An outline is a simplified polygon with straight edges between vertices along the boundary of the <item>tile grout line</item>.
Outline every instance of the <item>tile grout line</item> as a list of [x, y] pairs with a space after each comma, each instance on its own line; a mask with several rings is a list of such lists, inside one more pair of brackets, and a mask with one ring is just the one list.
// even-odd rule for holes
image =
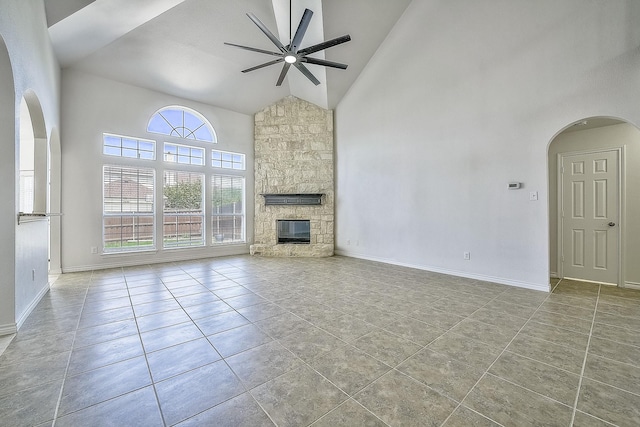
[[140, 342], [145, 360], [146, 365], [156, 401], [157, 406], [164, 426], [166, 427], [168, 425], [161, 407], [160, 402], [154, 380], [151, 370], [148, 358], [146, 349], [143, 342], [140, 329], [138, 322], [138, 318], [135, 313], [134, 305], [129, 288], [129, 284], [127, 278], [123, 268], [123, 276], [127, 290], [134, 319], [138, 333], [138, 338]]
[[[56, 404], [51, 427], [55, 427], [56, 422], [58, 418], [59, 411], [64, 389], [66, 382], [71, 360], [73, 353], [74, 346], [77, 333], [81, 321], [85, 306], [89, 290], [93, 277], [93, 270], [89, 278], [89, 282], [85, 291], [84, 292], [84, 296], [82, 304], [82, 309], [78, 318], [74, 332], [73, 339], [71, 344], [68, 358], [67, 363], [61, 385], [60, 390]], [[48, 291], [51, 292], [51, 289]]]
[[[457, 406], [445, 420], [442, 425], [444, 425], [462, 404], [466, 398], [467, 398], [480, 382], [489, 372], [489, 371], [497, 361], [507, 350], [507, 349], [515, 339], [522, 331], [525, 327], [531, 320], [535, 314], [539, 311], [543, 304], [548, 300], [550, 295], [552, 294], [552, 289], [545, 298], [540, 303], [536, 308], [534, 312], [529, 316], [529, 318], [512, 338], [505, 346], [504, 348], [500, 353], [489, 366], [481, 376], [460, 401]], [[485, 416], [488, 419], [498, 424], [501, 424], [496, 421], [492, 419]], [[525, 387], [519, 386], [525, 389], [533, 392], [539, 394]], [[544, 396], [550, 399], [556, 401], [546, 396]]]
[[574, 403], [573, 408], [570, 426], [574, 426], [576, 412], [582, 386], [583, 379], [587, 361], [589, 353], [590, 344], [593, 332], [596, 317], [597, 313], [598, 304], [600, 299], [601, 285], [598, 285], [598, 294], [596, 299], [596, 303], [594, 308], [590, 331], [589, 332], [587, 343], [581, 371], [579, 378], [578, 386]]
[[[249, 389], [247, 386], [240, 378], [237, 374], [228, 363], [226, 359], [215, 347], [208, 338], [208, 337], [205, 333], [191, 316], [184, 308], [180, 302], [173, 294], [169, 288], [166, 289], [170, 292], [172, 296], [180, 306], [185, 313], [191, 320], [195, 327], [203, 334], [203, 338], [206, 339], [209, 344], [213, 349], [215, 351], [219, 354], [220, 360], [209, 364], [220, 362], [224, 362], [227, 367], [237, 380], [244, 390], [244, 393], [247, 393], [251, 398], [260, 408], [273, 424], [277, 427], [277, 423], [273, 419], [270, 414], [266, 411], [253, 395], [251, 392], [252, 389]], [[237, 395], [229, 398], [209, 408], [207, 408], [191, 416], [184, 420], [180, 421], [180, 423], [193, 418], [211, 409], [227, 402], [241, 395]], [[224, 277], [240, 286], [244, 286], [239, 284], [234, 280], [229, 278], [223, 274], [219, 273]], [[229, 312], [233, 311], [242, 316], [234, 307], [228, 306], [232, 309]], [[183, 270], [186, 274], [198, 281], [198, 280], [189, 273]], [[217, 296], [214, 291], [210, 290], [208, 291]], [[253, 325], [254, 323], [247, 319], [250, 323], [249, 324]], [[283, 346], [281, 346], [285, 349], [290, 352], [290, 351]], [[285, 374], [286, 372], [278, 376], [279, 377]], [[220, 301], [224, 301], [224, 299], [220, 298]], [[236, 354], [232, 355], [227, 357], [235, 356]], [[215, 269], [210, 270], [215, 272]], [[296, 358], [298, 357], [292, 353]], [[219, 332], [225, 332], [224, 330]], [[195, 368], [191, 370], [198, 369]], [[251, 350], [249, 349], [244, 351]], [[217, 315], [213, 315], [212, 317]], [[231, 330], [236, 328], [232, 328]], [[211, 334], [214, 335], [216, 334]], [[236, 353], [239, 354], [241, 353]], [[206, 366], [208, 365], [203, 365]], [[291, 371], [286, 371], [289, 372]]]

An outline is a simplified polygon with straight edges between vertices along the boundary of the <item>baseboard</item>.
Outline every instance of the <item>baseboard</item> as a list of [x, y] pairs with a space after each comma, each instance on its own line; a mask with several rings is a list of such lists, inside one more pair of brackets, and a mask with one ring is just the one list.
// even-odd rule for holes
[[0, 336], [15, 334], [17, 331], [17, 326], [14, 322], [13, 324], [10, 324], [0, 325]]
[[550, 272], [550, 278], [558, 279], [560, 278], [557, 273], [558, 272]]
[[144, 265], [150, 265], [171, 262], [177, 262], [220, 257], [249, 254], [249, 248], [246, 244], [245, 245], [231, 246], [223, 249], [221, 248], [215, 253], [196, 253], [188, 251], [181, 252], [168, 250], [161, 255], [154, 256], [152, 260], [147, 258], [143, 259], [125, 254], [111, 254], [104, 256], [114, 260], [106, 263], [72, 266], [63, 266], [62, 271], [64, 273], [82, 272], [122, 267], [130, 267]]
[[545, 292], [550, 292], [550, 284], [538, 284], [492, 276], [470, 273], [430, 266], [404, 263], [377, 257], [373, 257], [348, 251], [337, 250], [334, 252], [338, 255], [378, 262], [405, 267], [455, 276], [501, 284]]
[[36, 296], [29, 305], [23, 312], [17, 320], [15, 325], [18, 331], [28, 317], [38, 304], [44, 296], [51, 289], [48, 282], [47, 284]]
[[640, 283], [627, 281], [625, 283], [625, 288], [636, 289], [640, 289]]

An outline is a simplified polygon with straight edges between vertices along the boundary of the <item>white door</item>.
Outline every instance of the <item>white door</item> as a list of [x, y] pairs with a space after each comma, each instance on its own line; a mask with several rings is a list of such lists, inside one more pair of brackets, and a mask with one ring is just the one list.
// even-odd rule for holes
[[561, 216], [562, 238], [561, 247], [562, 277], [614, 284], [618, 284], [619, 246], [619, 152], [614, 150], [600, 152], [562, 156], [561, 171]]

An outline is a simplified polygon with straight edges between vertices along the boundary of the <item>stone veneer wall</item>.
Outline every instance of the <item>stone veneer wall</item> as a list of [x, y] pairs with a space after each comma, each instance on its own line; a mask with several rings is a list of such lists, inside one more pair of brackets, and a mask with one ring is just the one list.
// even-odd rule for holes
[[[334, 170], [333, 147], [333, 112], [294, 97], [289, 96], [257, 113], [255, 119], [255, 242], [250, 248], [251, 255], [276, 256], [332, 256], [334, 252]], [[311, 244], [277, 244], [276, 219], [310, 219], [311, 235]], [[262, 193], [288, 194], [297, 193], [324, 193], [321, 206], [266, 206]]]

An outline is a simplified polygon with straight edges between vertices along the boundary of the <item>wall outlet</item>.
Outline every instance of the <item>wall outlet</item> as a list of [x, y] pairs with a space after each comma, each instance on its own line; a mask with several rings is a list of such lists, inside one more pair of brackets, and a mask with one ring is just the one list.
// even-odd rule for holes
[[32, 269], [32, 281], [35, 281], [35, 276], [36, 270], [34, 269]]
[[529, 200], [532, 201], [537, 201], [538, 199], [538, 192], [536, 191], [531, 191], [529, 195]]
[[97, 247], [94, 246], [90, 248], [91, 255], [92, 254], [97, 254], [98, 252], [98, 251]]
[[463, 259], [466, 260], [470, 260], [470, 252], [463, 252]]

